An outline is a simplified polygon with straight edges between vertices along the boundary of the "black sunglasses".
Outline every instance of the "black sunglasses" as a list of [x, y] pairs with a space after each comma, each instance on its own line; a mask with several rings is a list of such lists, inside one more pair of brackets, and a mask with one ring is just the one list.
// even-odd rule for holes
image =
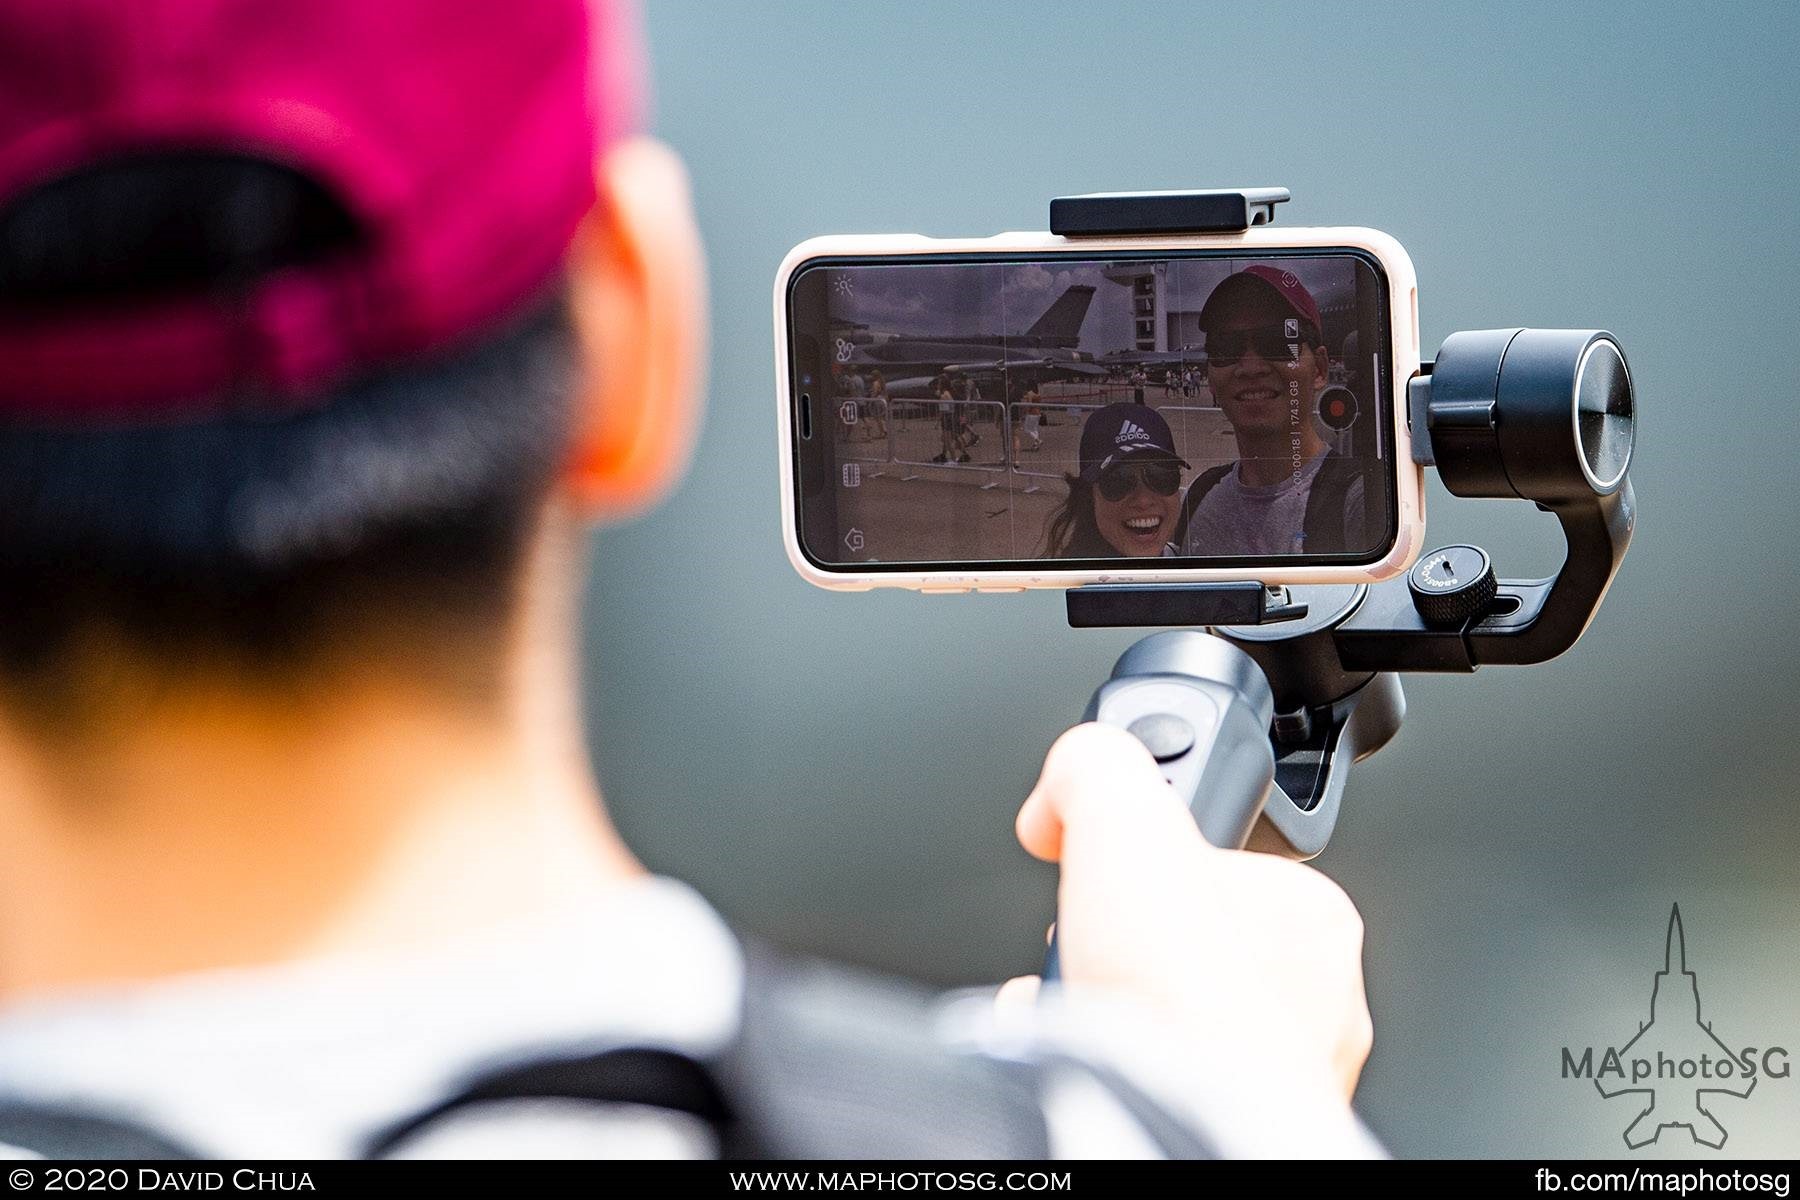
[[1115, 466], [1101, 472], [1096, 483], [1100, 495], [1110, 502], [1118, 502], [1131, 495], [1140, 482], [1154, 494], [1167, 497], [1176, 493], [1180, 486], [1180, 469], [1174, 462], [1162, 462]]
[[1300, 338], [1288, 338], [1281, 324], [1273, 324], [1246, 330], [1223, 331], [1206, 334], [1205, 349], [1210, 366], [1229, 367], [1237, 365], [1249, 350], [1254, 349], [1258, 356], [1272, 364], [1293, 364], [1297, 362], [1299, 346], [1311, 344], [1303, 327]]

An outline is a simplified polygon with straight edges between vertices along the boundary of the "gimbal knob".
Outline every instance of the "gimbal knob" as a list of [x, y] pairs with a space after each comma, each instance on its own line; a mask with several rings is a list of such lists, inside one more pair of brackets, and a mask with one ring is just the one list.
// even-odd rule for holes
[[1415, 608], [1427, 625], [1437, 628], [1454, 628], [1485, 611], [1497, 595], [1498, 582], [1489, 556], [1480, 548], [1469, 545], [1451, 545], [1422, 556], [1409, 573], [1408, 584]]

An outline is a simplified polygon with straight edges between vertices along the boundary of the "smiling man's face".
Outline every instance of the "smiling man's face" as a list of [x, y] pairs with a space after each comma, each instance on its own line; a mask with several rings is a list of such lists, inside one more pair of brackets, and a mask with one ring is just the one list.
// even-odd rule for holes
[[[1297, 434], [1313, 414], [1317, 391], [1325, 386], [1328, 359], [1322, 348], [1285, 338], [1284, 321], [1295, 316], [1276, 296], [1247, 296], [1207, 334], [1207, 379], [1214, 398], [1238, 435], [1260, 436]], [[1288, 349], [1297, 344], [1297, 354]]]

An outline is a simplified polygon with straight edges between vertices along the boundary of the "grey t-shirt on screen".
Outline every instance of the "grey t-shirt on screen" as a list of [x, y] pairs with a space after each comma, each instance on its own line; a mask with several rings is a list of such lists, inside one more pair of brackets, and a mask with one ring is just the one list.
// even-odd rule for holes
[[[1290, 555], [1306, 552], [1305, 514], [1312, 486], [1328, 455], [1320, 455], [1302, 466], [1301, 470], [1273, 485], [1256, 487], [1242, 483], [1239, 463], [1204, 494], [1191, 517], [1182, 548], [1183, 555], [1228, 555], [1251, 556]], [[1364, 485], [1360, 479], [1353, 481], [1345, 494], [1345, 527], [1359, 529], [1363, 521]]]

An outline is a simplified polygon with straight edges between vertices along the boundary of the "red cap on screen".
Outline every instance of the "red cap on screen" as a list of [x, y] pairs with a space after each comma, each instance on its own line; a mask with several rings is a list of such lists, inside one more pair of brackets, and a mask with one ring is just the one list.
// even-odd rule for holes
[[1229, 276], [1214, 288], [1199, 314], [1198, 323], [1202, 329], [1211, 328], [1224, 319], [1230, 306], [1246, 293], [1265, 295], [1271, 293], [1296, 315], [1310, 322], [1316, 331], [1321, 328], [1317, 304], [1310, 293], [1293, 272], [1272, 265], [1256, 264]]
[[328, 261], [274, 272], [228, 306], [203, 297], [143, 302], [129, 307], [35, 314], [0, 311], [0, 414], [152, 416], [251, 385], [291, 406], [360, 368], [430, 351], [510, 315], [555, 277], [579, 221], [593, 205], [595, 152], [637, 122], [639, 47], [627, 4], [564, 0], [0, 0], [0, 207], [38, 186], [110, 160], [167, 150], [244, 154], [293, 168], [325, 188], [357, 223], [357, 247]]

